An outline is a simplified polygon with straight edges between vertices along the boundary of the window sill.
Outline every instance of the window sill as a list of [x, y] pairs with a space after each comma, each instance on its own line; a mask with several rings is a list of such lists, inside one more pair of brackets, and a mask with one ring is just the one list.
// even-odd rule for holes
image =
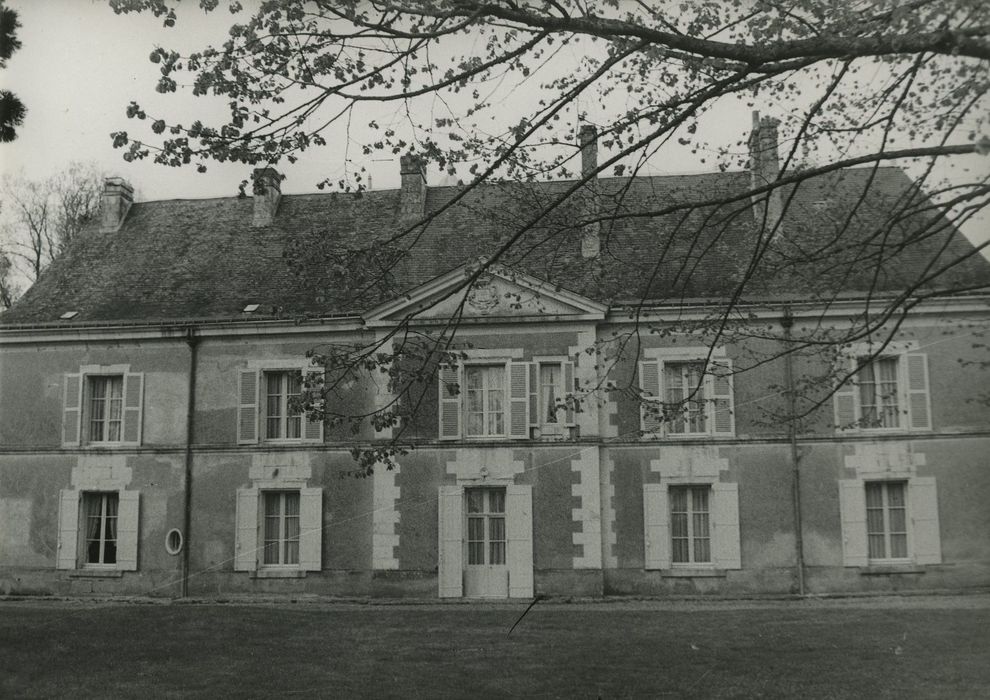
[[660, 571], [663, 578], [725, 578], [728, 574], [723, 570], [711, 568], [706, 569], [700, 568], [673, 568]]
[[120, 569], [77, 569], [69, 572], [69, 578], [120, 578], [124, 575]]
[[305, 570], [292, 568], [284, 569], [258, 569], [252, 572], [251, 578], [272, 579], [305, 578], [307, 572]]
[[920, 574], [925, 572], [924, 567], [909, 563], [903, 564], [894, 564], [884, 565], [876, 564], [860, 568], [860, 575], [869, 576], [897, 575], [904, 574]]

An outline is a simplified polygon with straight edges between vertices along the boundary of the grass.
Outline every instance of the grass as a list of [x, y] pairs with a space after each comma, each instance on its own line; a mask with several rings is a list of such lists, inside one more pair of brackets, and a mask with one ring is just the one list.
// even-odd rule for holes
[[376, 697], [535, 697], [558, 698], [666, 697], [959, 698], [986, 697], [990, 686], [990, 604], [949, 606], [936, 601], [930, 607], [917, 601], [889, 606], [786, 603], [741, 605], [608, 604], [535, 606], [510, 636], [506, 634], [526, 605], [453, 606], [77, 604], [0, 602], [0, 697]]

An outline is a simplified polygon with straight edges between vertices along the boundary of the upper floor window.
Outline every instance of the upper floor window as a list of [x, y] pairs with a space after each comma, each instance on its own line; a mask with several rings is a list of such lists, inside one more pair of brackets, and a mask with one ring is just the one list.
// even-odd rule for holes
[[910, 352], [872, 356], [862, 348], [854, 348], [852, 352], [844, 358], [839, 368], [846, 381], [836, 389], [834, 397], [835, 424], [839, 430], [854, 431], [877, 430], [931, 430], [927, 358], [925, 354]]
[[107, 366], [90, 365], [81, 367], [79, 373], [67, 373], [63, 377], [62, 444], [67, 447], [88, 444], [104, 446], [141, 444], [144, 379], [143, 374], [130, 372], [128, 365], [113, 365]]
[[532, 362], [502, 361], [469, 361], [457, 367], [444, 366], [439, 371], [439, 439], [478, 438], [504, 438], [523, 439], [548, 435], [561, 436], [574, 425], [574, 409], [568, 396], [573, 392], [574, 374], [573, 363], [565, 360], [541, 360]]
[[309, 387], [319, 387], [323, 369], [308, 366], [297, 360], [294, 367], [289, 362], [238, 371], [238, 405], [237, 438], [239, 444], [256, 443], [260, 440], [273, 441], [300, 441], [323, 442], [323, 421], [311, 420], [301, 404], [304, 391]]
[[706, 364], [704, 360], [693, 357], [666, 357], [656, 360], [646, 360], [639, 363], [639, 376], [641, 392], [641, 430], [650, 435], [681, 436], [730, 435], [734, 433], [732, 368], [730, 360], [718, 359]]

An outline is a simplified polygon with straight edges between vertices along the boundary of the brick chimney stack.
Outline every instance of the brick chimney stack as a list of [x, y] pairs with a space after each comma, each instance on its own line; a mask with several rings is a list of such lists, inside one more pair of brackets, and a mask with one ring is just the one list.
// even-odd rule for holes
[[[583, 124], [579, 130], [578, 139], [581, 155], [582, 177], [590, 178], [585, 187], [585, 196], [588, 203], [583, 208], [584, 216], [588, 218], [596, 218], [599, 211], [599, 201], [600, 193], [598, 189], [597, 174], [598, 163], [597, 142], [598, 137], [597, 128], [590, 124]], [[596, 222], [583, 227], [581, 241], [581, 248], [582, 258], [593, 259], [598, 257], [600, 253], [600, 224]]]
[[253, 227], [268, 226], [273, 222], [281, 196], [281, 174], [273, 168], [258, 168], [253, 171]]
[[133, 188], [127, 181], [119, 177], [110, 177], [105, 180], [100, 203], [101, 231], [108, 233], [119, 230], [133, 201]]
[[425, 213], [427, 186], [424, 160], [420, 156], [409, 154], [400, 157], [400, 174], [401, 178], [400, 201], [400, 214], [402, 221], [409, 222], [421, 219]]
[[[750, 160], [751, 185], [754, 189], [775, 182], [779, 177], [780, 173], [778, 135], [779, 120], [769, 117], [760, 118], [759, 112], [752, 112], [753, 128], [748, 140]], [[776, 228], [775, 235], [780, 236], [782, 228], [779, 224], [783, 209], [782, 190], [776, 189], [770, 192], [752, 196], [758, 218], [757, 223], [762, 224], [765, 215], [767, 232]]]

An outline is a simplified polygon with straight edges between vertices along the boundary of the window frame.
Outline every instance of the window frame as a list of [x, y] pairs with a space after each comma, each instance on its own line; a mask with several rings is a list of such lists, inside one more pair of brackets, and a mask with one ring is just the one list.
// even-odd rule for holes
[[[693, 483], [691, 484], [670, 484], [667, 489], [671, 563], [671, 568], [714, 568], [714, 562], [712, 552], [713, 529], [712, 524], [713, 508], [712, 487], [711, 483]], [[676, 492], [685, 492], [687, 508], [684, 512], [686, 519], [687, 538], [675, 538], [674, 517], [674, 500]], [[696, 515], [704, 514], [707, 534], [703, 539], [707, 542], [708, 557], [706, 561], [701, 561], [696, 558], [696, 541], [701, 538], [696, 537], [694, 520]], [[676, 561], [676, 548], [674, 543], [675, 539], [687, 539], [688, 561]], [[696, 491], [705, 493], [706, 509], [700, 513], [695, 511], [694, 504], [694, 495]]]
[[[80, 492], [80, 525], [78, 534], [80, 541], [79, 568], [99, 570], [116, 570], [118, 566], [118, 545], [120, 537], [119, 527], [120, 497], [119, 490], [96, 490], [88, 489]], [[88, 506], [90, 501], [95, 498], [100, 498], [99, 533], [98, 539], [93, 540], [88, 536], [89, 510]], [[106, 546], [109, 539], [107, 532], [109, 518], [113, 518], [113, 562], [103, 561], [106, 557]], [[92, 540], [99, 542], [99, 561], [89, 561], [89, 544]], [[109, 503], [112, 496], [114, 503], [114, 515], [109, 515]]]
[[[510, 370], [511, 360], [499, 360], [475, 359], [462, 362], [460, 375], [462, 384], [461, 389], [462, 400], [460, 410], [460, 417], [463, 427], [461, 431], [465, 440], [509, 439], [510, 410], [509, 389]], [[475, 369], [490, 369], [501, 368], [503, 372], [500, 390], [502, 398], [501, 416], [502, 432], [496, 433], [469, 434], [469, 419], [468, 382], [467, 378], [470, 370]], [[489, 418], [497, 414], [488, 411], [488, 397], [492, 387], [482, 386], [482, 425], [487, 428]], [[486, 376], [483, 372], [482, 377]]]
[[[63, 373], [62, 420], [61, 443], [62, 447], [105, 449], [141, 445], [143, 438], [144, 373], [131, 371], [129, 364], [113, 365], [82, 365], [77, 372]], [[120, 378], [119, 419], [110, 419], [112, 403], [115, 399], [109, 394], [102, 400], [104, 417], [100, 419], [100, 434], [98, 439], [92, 439], [95, 385], [97, 381]], [[119, 420], [119, 438], [114, 440], [106, 439], [110, 433], [110, 426]]]
[[[123, 440], [124, 418], [124, 373], [120, 373], [92, 373], [83, 375], [83, 395], [82, 424], [85, 428], [86, 437], [83, 443], [104, 446], [122, 445]], [[100, 431], [101, 437], [93, 439], [93, 432], [95, 392], [95, 387], [98, 382], [104, 382], [108, 394], [100, 399], [103, 403], [103, 416], [100, 420]], [[108, 438], [111, 422], [117, 423], [118, 439], [112, 440]], [[118, 402], [118, 418], [114, 420], [110, 418], [113, 400]], [[119, 395], [115, 398], [110, 394], [115, 380], [119, 380]]]
[[[929, 432], [933, 429], [931, 407], [930, 379], [927, 362], [927, 354], [919, 352], [917, 341], [892, 342], [877, 353], [869, 344], [862, 343], [851, 346], [839, 357], [839, 371], [833, 397], [833, 420], [836, 432], [879, 435], [907, 432]], [[862, 387], [869, 383], [875, 387], [872, 407], [878, 416], [884, 415], [883, 396], [879, 387], [884, 383], [879, 373], [880, 362], [896, 361], [895, 374], [896, 425], [889, 426], [864, 424], [865, 419]], [[868, 369], [871, 381], [864, 382], [860, 379]]]
[[[301, 509], [302, 499], [301, 489], [284, 488], [260, 489], [258, 514], [261, 545], [258, 549], [258, 569], [275, 569], [296, 570], [300, 568], [301, 527], [302, 523]], [[278, 522], [278, 536], [273, 540], [268, 539], [268, 520], [271, 516], [268, 512], [269, 498], [278, 497], [278, 511], [275, 516]], [[278, 562], [266, 562], [269, 542], [277, 543]], [[296, 521], [295, 527], [296, 535], [292, 537], [288, 535], [288, 522], [291, 517]], [[295, 514], [288, 513], [289, 498], [295, 496]], [[295, 543], [295, 561], [289, 561], [289, 545]]]
[[[683, 348], [675, 350], [668, 348], [653, 348], [645, 352], [643, 358], [638, 363], [638, 373], [640, 390], [639, 403], [640, 433], [644, 439], [668, 438], [674, 440], [708, 438], [730, 438], [736, 436], [735, 413], [735, 393], [733, 363], [726, 357], [723, 347], [710, 351], [706, 348]], [[689, 398], [675, 404], [668, 401], [667, 368], [671, 365], [703, 365], [700, 387], [704, 406], [705, 431], [687, 431], [690, 421], [686, 411], [678, 411], [674, 420], [670, 419], [667, 406], [681, 406], [698, 400]], [[727, 429], [719, 430], [719, 401], [727, 401]], [[684, 421], [685, 432], [671, 432], [670, 427], [675, 420]], [[652, 373], [651, 364], [655, 364], [655, 387], [650, 388]], [[725, 381], [724, 392], [718, 392], [717, 382]], [[724, 372], [715, 372], [717, 366], [724, 367]], [[651, 428], [652, 423], [656, 423], [656, 429]]]
[[[305, 441], [305, 423], [308, 419], [305, 411], [291, 414], [289, 407], [293, 397], [301, 396], [305, 385], [304, 371], [293, 369], [261, 369], [259, 373], [259, 416], [260, 438], [262, 442], [279, 442], [292, 443]], [[269, 400], [272, 395], [269, 388], [269, 380], [275, 377], [279, 378], [279, 390], [278, 397], [280, 414], [276, 417], [279, 427], [277, 436], [270, 436], [269, 423], [272, 419], [269, 410]], [[298, 373], [299, 393], [295, 394], [289, 392], [292, 377]], [[298, 421], [298, 436], [288, 436], [290, 421]]]
[[280, 406], [283, 412], [279, 417], [282, 435], [278, 437], [268, 437], [268, 377], [275, 375], [287, 376], [298, 371], [300, 375], [300, 393], [304, 393], [307, 383], [322, 383], [325, 369], [308, 361], [284, 360], [252, 360], [237, 370], [236, 393], [236, 442], [240, 445], [271, 444], [275, 445], [322, 444], [325, 440], [325, 421], [314, 422], [309, 419], [309, 411], [303, 410], [299, 415], [299, 437], [284, 437], [284, 431], [293, 416], [288, 414], [288, 403], [290, 399], [287, 389], [281, 393]]
[[[913, 544], [909, 492], [910, 485], [908, 479], [870, 479], [863, 481], [865, 507], [867, 546], [867, 560], [870, 565], [893, 565], [913, 563]], [[902, 504], [900, 508], [903, 512], [903, 532], [895, 533], [892, 529], [890, 523], [891, 513], [889, 489], [892, 485], [900, 486], [901, 492]], [[871, 487], [880, 487], [882, 522], [882, 530], [878, 533], [870, 532], [870, 514], [869, 491]], [[892, 550], [891, 543], [891, 537], [895, 534], [900, 534], [904, 536], [905, 556], [900, 557], [889, 556]], [[870, 537], [879, 534], [883, 539], [885, 556], [879, 557], [870, 555]]]

